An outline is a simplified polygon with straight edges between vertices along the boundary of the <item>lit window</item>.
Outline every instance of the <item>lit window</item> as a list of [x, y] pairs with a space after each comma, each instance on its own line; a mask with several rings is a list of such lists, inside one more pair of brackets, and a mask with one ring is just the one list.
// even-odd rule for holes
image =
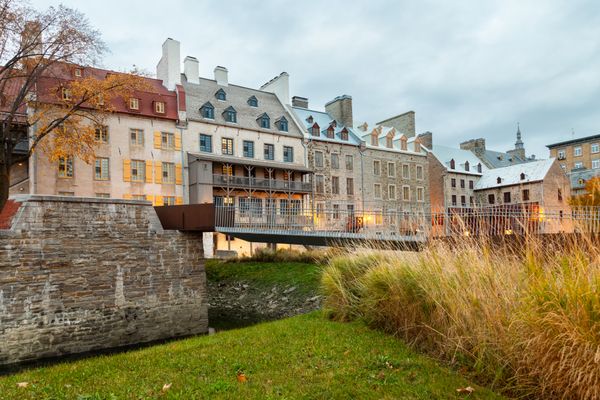
[[222, 175], [231, 176], [233, 176], [233, 166], [229, 164], [222, 164]]
[[212, 135], [200, 134], [200, 151], [203, 152], [212, 153]]
[[267, 160], [274, 160], [274, 145], [272, 144], [265, 144], [264, 147], [264, 159]]
[[170, 132], [161, 132], [161, 149], [174, 149], [175, 147], [175, 134]]
[[162, 183], [169, 184], [175, 183], [175, 165], [174, 163], [166, 162], [162, 162]]
[[130, 129], [130, 144], [134, 146], [143, 146], [144, 144], [144, 131], [141, 129]]
[[62, 178], [72, 178], [74, 174], [73, 173], [73, 158], [72, 156], [69, 156], [65, 157], [59, 157], [58, 164], [58, 176]]
[[97, 180], [109, 180], [109, 158], [96, 158], [95, 161], [95, 172], [94, 179]]
[[254, 142], [252, 141], [243, 141], [243, 156], [247, 158], [254, 158]]
[[95, 141], [98, 142], [104, 143], [108, 143], [108, 126], [101, 126], [95, 128]]
[[130, 173], [131, 171], [131, 181], [142, 182], [144, 182], [146, 177], [145, 176], [145, 168], [146, 166], [145, 161], [141, 160], [131, 160]]
[[135, 98], [131, 98], [129, 103], [130, 109], [135, 110], [139, 110], [139, 99]]
[[293, 153], [293, 147], [287, 146], [283, 146], [283, 161], [286, 162], [293, 162], [294, 158]]
[[233, 143], [233, 139], [231, 138], [222, 138], [221, 143], [221, 150], [223, 155], [232, 155], [234, 154]]
[[165, 113], [165, 103], [163, 102], [155, 102], [155, 112], [158, 113]]
[[200, 110], [203, 118], [210, 119], [214, 119], [214, 108], [210, 102], [207, 102], [202, 106]]

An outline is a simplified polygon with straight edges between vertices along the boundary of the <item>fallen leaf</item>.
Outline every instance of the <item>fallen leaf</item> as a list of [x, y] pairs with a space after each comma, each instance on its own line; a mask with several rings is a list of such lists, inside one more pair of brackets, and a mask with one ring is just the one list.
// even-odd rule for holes
[[346, 356], [350, 354], [350, 350], [348, 350], [350, 349], [346, 350], [343, 354]]
[[380, 380], [384, 380], [385, 378], [385, 373], [382, 371], [380, 371], [377, 376], [378, 379]]
[[475, 389], [469, 386], [468, 386], [464, 388], [460, 388], [456, 389], [457, 393], [464, 394], [470, 394], [474, 392], [475, 390]]
[[247, 382], [247, 378], [245, 374], [242, 372], [238, 372], [237, 375], [237, 381], [241, 383], [243, 383]]
[[173, 383], [168, 383], [163, 385], [162, 390], [163, 393], [167, 391], [171, 388], [172, 384]]
[[18, 388], [26, 388], [29, 384], [29, 382], [18, 382], [17, 385]]

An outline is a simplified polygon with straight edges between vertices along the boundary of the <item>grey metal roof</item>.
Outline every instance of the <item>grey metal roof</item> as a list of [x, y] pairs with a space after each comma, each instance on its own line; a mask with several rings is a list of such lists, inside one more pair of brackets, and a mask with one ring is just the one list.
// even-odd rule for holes
[[597, 135], [593, 135], [584, 137], [576, 138], [564, 141], [546, 145], [549, 149], [556, 147], [564, 146], [569, 145], [580, 143], [584, 143], [593, 140], [600, 140], [600, 134], [595, 134]]
[[490, 150], [486, 150], [483, 154], [483, 161], [488, 164], [492, 166], [492, 168], [499, 168], [524, 163], [529, 160], [524, 160], [514, 154], [512, 154]]
[[[188, 82], [183, 73], [181, 80], [186, 93], [187, 116], [191, 120], [243, 128], [259, 131], [297, 137], [302, 137], [302, 133], [295, 124], [288, 124], [288, 132], [279, 131], [275, 124], [271, 124], [271, 129], [261, 128], [256, 119], [265, 112], [273, 122], [284, 116], [288, 121], [292, 119], [285, 108], [273, 93], [231, 84], [225, 87], [218, 85], [215, 80], [200, 78], [198, 84]], [[214, 120], [203, 118], [199, 109], [209, 101], [214, 108]], [[229, 107], [233, 107], [237, 114], [237, 123], [226, 122], [222, 114]], [[215, 97], [215, 93], [222, 88], [226, 94], [226, 101], [220, 101]], [[258, 107], [249, 106], [248, 99], [253, 96], [258, 100]]]
[[[481, 163], [482, 173], [488, 169], [471, 151], [439, 145], [434, 145], [430, 151], [448, 171], [449, 171], [480, 176], [482, 174], [477, 172], [477, 165]], [[450, 169], [450, 162], [453, 158], [455, 162], [455, 169]], [[465, 166], [467, 160], [469, 163], [469, 171], [466, 171]]]
[[[516, 185], [527, 183], [542, 181], [555, 161], [554, 157], [546, 160], [534, 161], [511, 166], [487, 170], [477, 182], [475, 186], [475, 190], [480, 190], [492, 188]], [[524, 174], [524, 179], [521, 179], [521, 174]], [[500, 183], [497, 182], [500, 177]]]
[[[321, 131], [325, 132], [334, 119], [331, 115], [325, 112], [307, 109], [299, 107], [292, 107], [292, 110], [295, 114], [298, 121], [302, 124], [306, 131], [304, 134], [308, 139], [329, 142], [340, 143], [360, 146], [361, 141], [351, 127], [346, 127], [337, 122], [333, 138], [328, 138], [322, 132], [319, 137], [313, 136], [309, 133], [314, 123], [317, 123]], [[341, 137], [341, 131], [345, 128], [347, 128], [348, 132], [348, 140], [343, 140]], [[308, 122], [308, 117], [312, 117], [313, 121], [312, 123]]]
[[584, 189], [586, 182], [592, 178], [600, 176], [600, 169], [583, 169], [579, 170], [575, 170], [568, 174], [570, 180], [571, 188], [575, 190], [579, 190]]

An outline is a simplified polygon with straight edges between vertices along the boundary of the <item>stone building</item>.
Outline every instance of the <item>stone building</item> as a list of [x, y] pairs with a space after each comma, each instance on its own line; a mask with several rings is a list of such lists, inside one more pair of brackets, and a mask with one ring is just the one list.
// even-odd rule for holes
[[502, 152], [491, 150], [486, 148], [486, 143], [484, 138], [472, 139], [461, 143], [460, 146], [461, 149], [470, 151], [487, 167], [491, 169], [514, 165], [535, 160], [535, 156], [533, 155], [529, 157], [526, 154], [523, 141], [522, 140], [522, 134], [519, 126], [516, 135], [516, 140], [514, 149], [509, 150], [506, 152]]

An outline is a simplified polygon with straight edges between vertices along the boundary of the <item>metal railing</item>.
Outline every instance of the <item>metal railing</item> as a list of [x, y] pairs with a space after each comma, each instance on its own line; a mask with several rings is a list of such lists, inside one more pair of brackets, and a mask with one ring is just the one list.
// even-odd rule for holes
[[213, 174], [213, 185], [247, 188], [251, 188], [263, 190], [289, 191], [304, 192], [312, 192], [312, 185], [310, 182], [306, 182], [291, 180], [279, 180], [262, 178], [233, 176], [229, 175]]

